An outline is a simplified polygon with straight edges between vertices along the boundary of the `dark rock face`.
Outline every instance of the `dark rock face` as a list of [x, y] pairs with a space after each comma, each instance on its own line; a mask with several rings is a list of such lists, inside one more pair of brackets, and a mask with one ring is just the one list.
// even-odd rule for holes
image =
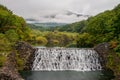
[[99, 44], [93, 48], [98, 52], [98, 54], [104, 57], [107, 55], [110, 49], [110, 47], [109, 43], [106, 42], [104, 43]]
[[110, 50], [110, 46], [109, 43], [106, 42], [104, 43], [99, 44], [93, 48], [95, 49], [93, 50], [97, 51], [97, 52], [100, 56], [101, 60], [100, 58], [101, 61], [101, 65], [102, 63], [103, 68], [105, 68], [105, 65], [107, 61], [106, 57], [108, 56]]
[[17, 42], [15, 46], [14, 45], [14, 50], [7, 56], [6, 61], [4, 64], [4, 65], [0, 70], [0, 80], [24, 80], [19, 74], [17, 68], [18, 64], [17, 66], [17, 58], [21, 59], [23, 62], [24, 70], [31, 70], [33, 62], [34, 57], [34, 53], [35, 49], [31, 47], [28, 43], [24, 42]]
[[17, 65], [16, 64], [15, 53], [13, 52], [11, 52], [7, 57], [6, 61], [3, 67], [2, 68], [1, 70], [0, 68], [0, 80], [25, 80], [23, 79], [22, 78], [19, 74], [16, 68]]
[[93, 48], [98, 52], [99, 56], [100, 55], [103, 68], [105, 72], [109, 70], [111, 72], [106, 74], [109, 75], [111, 73], [115, 76], [111, 76], [115, 79], [112, 80], [120, 80], [120, 74], [119, 70], [120, 60], [117, 54], [110, 48], [110, 44], [108, 43], [103, 43], [99, 44]]
[[24, 62], [24, 70], [31, 70], [34, 59], [34, 54], [35, 50], [32, 46], [25, 42], [17, 42], [15, 46], [15, 48], [17, 51], [19, 55], [19, 59], [20, 57]]

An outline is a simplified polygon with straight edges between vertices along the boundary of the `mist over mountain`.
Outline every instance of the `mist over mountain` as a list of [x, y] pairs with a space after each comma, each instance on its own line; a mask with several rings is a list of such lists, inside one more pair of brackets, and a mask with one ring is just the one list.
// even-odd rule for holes
[[39, 27], [50, 27], [63, 26], [67, 24], [68, 23], [64, 23], [52, 22], [40, 22], [39, 20], [33, 19], [26, 19], [27, 24], [32, 25]]
[[14, 13], [24, 18], [24, 19], [33, 18], [31, 19], [36, 19], [42, 23], [45, 22], [49, 22], [66, 23], [72, 23], [80, 21], [84, 19], [86, 19], [90, 16], [95, 16], [97, 14], [106, 10], [111, 10], [116, 5], [120, 2], [120, 0], [101, 0], [97, 1], [93, 0], [25, 0], [27, 1], [21, 0], [0, 0], [0, 3], [4, 5], [9, 8], [9, 9], [13, 11], [13, 13]]
[[[91, 15], [83, 14], [71, 11], [66, 11], [62, 10], [64, 11], [57, 12], [47, 15], [41, 16], [37, 18], [26, 18], [27, 23], [72, 23], [78, 21], [84, 20], [88, 19]], [[74, 18], [75, 21], [73, 21]]]

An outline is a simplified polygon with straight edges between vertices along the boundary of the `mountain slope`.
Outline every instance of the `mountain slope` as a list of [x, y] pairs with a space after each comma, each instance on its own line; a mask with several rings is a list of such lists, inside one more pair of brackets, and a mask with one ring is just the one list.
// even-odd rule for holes
[[[106, 42], [109, 43], [109, 50], [111, 50], [107, 53], [109, 54], [103, 53], [102, 56], [108, 55], [105, 58], [105, 67], [106, 65], [107, 69], [111, 69], [113, 71], [116, 78], [115, 80], [119, 80], [120, 72], [120, 3], [119, 5], [114, 8], [115, 9], [109, 10], [108, 10], [97, 15], [89, 18], [90, 19], [86, 20], [85, 27], [84, 25], [83, 32], [80, 34], [79, 35], [77, 41], [77, 47], [83, 47], [81, 48], [86, 47], [84, 48], [89, 47], [93, 47], [101, 43], [105, 44], [104, 43]], [[110, 74], [108, 73], [107, 73], [108, 75]]]
[[20, 40], [26, 40], [26, 37], [29, 37], [29, 33], [30, 31], [28, 27], [27, 27], [25, 22], [23, 18], [16, 15], [12, 13], [13, 12], [9, 10], [5, 7], [1, 5], [0, 6], [0, 51], [5, 50], [9, 50], [10, 46], [11, 45], [17, 41]]

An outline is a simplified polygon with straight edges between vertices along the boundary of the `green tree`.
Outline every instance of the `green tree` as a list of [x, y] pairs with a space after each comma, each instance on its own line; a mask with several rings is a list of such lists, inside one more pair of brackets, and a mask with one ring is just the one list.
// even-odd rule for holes
[[15, 31], [16, 30], [9, 30], [5, 32], [5, 35], [7, 39], [11, 42], [15, 42], [19, 40], [19, 36], [18, 35]]

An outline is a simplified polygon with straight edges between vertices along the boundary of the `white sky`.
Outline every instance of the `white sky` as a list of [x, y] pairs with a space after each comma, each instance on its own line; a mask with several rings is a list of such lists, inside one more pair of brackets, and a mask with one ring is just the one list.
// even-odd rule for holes
[[[120, 0], [0, 0], [0, 4], [2, 4], [6, 6], [16, 14], [25, 18], [25, 19], [27, 18], [31, 18], [39, 20], [41, 22], [64, 22], [69, 23], [79, 21], [86, 18], [83, 17], [77, 17], [77, 16], [73, 14], [69, 15], [67, 15], [68, 11], [79, 14], [88, 15], [95, 15], [99, 13], [109, 9], [109, 10], [112, 9], [120, 3]], [[51, 17], [52, 16], [54, 17]]]

